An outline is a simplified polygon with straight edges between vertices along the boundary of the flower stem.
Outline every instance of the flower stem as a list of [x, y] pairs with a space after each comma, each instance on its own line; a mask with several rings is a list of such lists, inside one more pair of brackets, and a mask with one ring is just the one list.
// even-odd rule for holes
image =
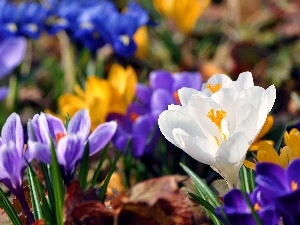
[[29, 224], [33, 224], [34, 222], [34, 220], [33, 215], [27, 202], [26, 199], [25, 195], [22, 189], [22, 188], [18, 189], [11, 190], [16, 197], [18, 199], [21, 206], [23, 210], [27, 217], [27, 219], [29, 223]]

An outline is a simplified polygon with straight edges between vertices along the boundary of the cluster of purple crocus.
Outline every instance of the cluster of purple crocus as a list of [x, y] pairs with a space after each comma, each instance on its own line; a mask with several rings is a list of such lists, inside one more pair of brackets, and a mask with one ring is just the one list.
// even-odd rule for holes
[[146, 25], [149, 21], [148, 13], [141, 6], [134, 2], [129, 3], [125, 12], [120, 13], [116, 6], [112, 1], [106, 0], [45, 0], [40, 3], [31, 1], [23, 2], [17, 5], [5, 0], [0, 0], [0, 36], [6, 37], [19, 36], [36, 39], [45, 31], [52, 35], [64, 30], [78, 46], [87, 48], [93, 52], [107, 44], [112, 46], [116, 54], [123, 57], [127, 57], [134, 54], [137, 47], [133, 39], [133, 35], [140, 26]]
[[1, 132], [0, 143], [0, 181], [8, 187], [19, 200], [25, 213], [27, 214], [29, 222], [33, 221], [32, 215], [29, 208], [24, 195], [22, 185], [24, 171], [29, 163], [35, 158], [46, 164], [51, 164], [51, 148], [54, 147], [57, 157], [58, 162], [62, 170], [62, 176], [66, 185], [73, 179], [76, 167], [81, 161], [85, 148], [88, 142], [89, 155], [92, 155], [100, 151], [111, 139], [116, 131], [117, 125], [114, 121], [104, 123], [100, 125], [90, 134], [91, 121], [87, 110], [82, 109], [73, 116], [66, 127], [61, 120], [51, 115], [43, 113], [35, 115], [28, 123], [27, 129], [28, 135], [27, 150], [24, 144], [24, 133], [20, 118], [18, 114], [14, 113], [9, 116], [4, 125]]
[[225, 224], [239, 225], [245, 224], [249, 225], [260, 224], [276, 225], [280, 224], [280, 220], [283, 224], [294, 225], [299, 224], [300, 218], [300, 178], [299, 174], [300, 168], [300, 159], [294, 159], [285, 170], [281, 167], [275, 164], [269, 163], [259, 163], [256, 167], [256, 175], [255, 177], [256, 187], [251, 194], [247, 194], [237, 189], [233, 189], [224, 196], [224, 206], [216, 208], [216, 213]]
[[177, 91], [182, 87], [190, 87], [199, 90], [202, 84], [202, 76], [197, 72], [183, 72], [171, 74], [170, 72], [161, 70], [150, 72], [149, 79], [149, 84], [143, 84], [139, 83], [136, 88], [136, 100], [129, 106], [125, 116], [114, 114], [109, 115], [108, 120], [117, 120], [118, 126], [116, 133], [112, 140], [116, 148], [122, 151], [126, 151], [131, 150], [134, 157], [140, 157], [150, 152], [155, 146], [161, 134], [158, 128], [158, 117], [160, 113], [167, 109], [169, 104], [180, 104]]

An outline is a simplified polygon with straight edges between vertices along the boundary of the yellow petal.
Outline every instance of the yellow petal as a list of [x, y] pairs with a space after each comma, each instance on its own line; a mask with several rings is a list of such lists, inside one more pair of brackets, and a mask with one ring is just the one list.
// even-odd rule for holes
[[274, 119], [272, 115], [268, 115], [266, 120], [260, 132], [257, 136], [253, 143], [248, 150], [253, 151], [257, 150], [258, 146], [258, 144], [264, 136], [268, 133], [272, 126], [274, 121]]
[[99, 125], [104, 122], [105, 122], [107, 115], [109, 111], [109, 102], [104, 101], [100, 98], [96, 97], [94, 97], [90, 103], [89, 107], [89, 114], [91, 118], [91, 129], [93, 130]]
[[178, 27], [183, 33], [187, 33], [191, 32], [194, 28], [199, 17], [203, 14], [204, 10], [208, 7], [211, 1], [209, 0], [158, 0], [154, 0], [153, 3], [155, 7], [163, 16], [168, 17], [174, 20], [174, 21]]
[[284, 168], [287, 167], [287, 166], [292, 159], [293, 158], [292, 153], [292, 149], [287, 146], [286, 146], [281, 149], [279, 160], [279, 164]]
[[196, 24], [198, 19], [203, 13], [205, 9], [209, 6], [210, 2], [210, 0], [187, 0], [181, 1], [183, 0], [177, 0], [175, 4], [174, 20], [175, 20], [179, 28], [182, 32], [187, 33], [191, 32], [194, 28]]
[[86, 90], [86, 97], [87, 99], [91, 98], [98, 97], [108, 102], [111, 100], [111, 89], [110, 85], [107, 80], [94, 76], [89, 76], [87, 79], [85, 90]]
[[256, 164], [248, 160], [246, 160], [245, 159], [244, 164], [247, 168], [251, 168], [249, 169], [255, 170], [255, 168]]
[[125, 70], [121, 65], [117, 64], [113, 64], [110, 70], [108, 77], [108, 79], [112, 86], [112, 90], [113, 96], [110, 106], [110, 111], [118, 113], [125, 114], [128, 106], [132, 101], [135, 95], [135, 89], [137, 82], [137, 76], [134, 70], [131, 66], [127, 66]]
[[67, 113], [72, 117], [77, 111], [83, 108], [86, 108], [87, 105], [86, 104], [82, 99], [72, 94], [64, 94], [58, 98], [58, 105], [60, 110], [60, 114], [64, 117], [65, 117]]
[[260, 162], [270, 162], [274, 163], [279, 164], [279, 156], [275, 149], [274, 150], [273, 146], [263, 141], [259, 143], [258, 147], [257, 156], [257, 160]]
[[147, 57], [149, 48], [149, 44], [148, 31], [147, 26], [142, 26], [136, 31], [133, 37], [134, 40], [137, 46], [137, 50], [135, 54], [138, 58], [144, 59]]

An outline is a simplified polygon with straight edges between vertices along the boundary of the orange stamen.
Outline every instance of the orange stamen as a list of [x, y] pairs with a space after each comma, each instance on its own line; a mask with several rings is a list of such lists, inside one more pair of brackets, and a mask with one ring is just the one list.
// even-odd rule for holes
[[180, 99], [179, 98], [178, 91], [174, 91], [176, 92], [173, 92], [173, 97], [175, 100], [176, 104], [180, 104]]
[[226, 112], [223, 110], [216, 110], [212, 109], [207, 113], [207, 117], [210, 118], [213, 123], [217, 126], [220, 131], [221, 129], [221, 124], [222, 118], [223, 120], [226, 116]]
[[254, 210], [257, 211], [261, 210], [261, 206], [257, 203], [255, 203], [254, 206]]
[[56, 136], [55, 140], [57, 144], [59, 141], [59, 140], [65, 136], [67, 135], [64, 133], [57, 133]]
[[134, 122], [140, 115], [134, 112], [133, 111], [130, 115], [130, 120]]
[[[226, 139], [226, 135], [222, 132], [221, 123], [221, 122], [226, 116], [226, 112], [223, 110], [216, 110], [212, 109], [207, 113], [207, 117], [211, 119], [211, 120], [217, 127], [219, 131], [222, 135], [222, 140], [224, 140]], [[220, 142], [216, 136], [214, 136], [217, 144], [219, 147], [221, 143]]]
[[214, 93], [220, 90], [222, 86], [221, 84], [217, 84], [213, 85], [214, 84], [209, 84], [205, 87], [207, 88], [213, 93]]
[[291, 183], [291, 190], [294, 191], [298, 189], [298, 183], [293, 180]]

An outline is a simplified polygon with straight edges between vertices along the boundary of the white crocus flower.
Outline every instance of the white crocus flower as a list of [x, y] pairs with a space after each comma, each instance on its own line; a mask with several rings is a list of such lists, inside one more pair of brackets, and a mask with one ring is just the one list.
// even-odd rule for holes
[[244, 161], [247, 150], [260, 131], [265, 121], [268, 114], [273, 106], [276, 96], [276, 91], [273, 85], [266, 90], [260, 87], [247, 84], [244, 81], [244, 89], [236, 87], [237, 82], [230, 81], [232, 86], [230, 85], [217, 91], [213, 91], [210, 96], [203, 92], [188, 88], [181, 88], [178, 93], [181, 105], [170, 105], [167, 110], [161, 113], [158, 120], [159, 128], [167, 140], [183, 150], [192, 157], [200, 162], [210, 165], [216, 171], [222, 175], [227, 182], [230, 188], [237, 186], [239, 171]]
[[249, 72], [244, 72], [239, 75], [237, 80], [236, 81], [232, 81], [229, 76], [228, 76], [224, 74], [217, 74], [213, 76], [205, 83], [203, 83], [202, 88], [202, 92], [209, 96], [223, 88], [234, 88], [239, 92], [243, 90], [254, 86], [253, 78], [251, 73]]

